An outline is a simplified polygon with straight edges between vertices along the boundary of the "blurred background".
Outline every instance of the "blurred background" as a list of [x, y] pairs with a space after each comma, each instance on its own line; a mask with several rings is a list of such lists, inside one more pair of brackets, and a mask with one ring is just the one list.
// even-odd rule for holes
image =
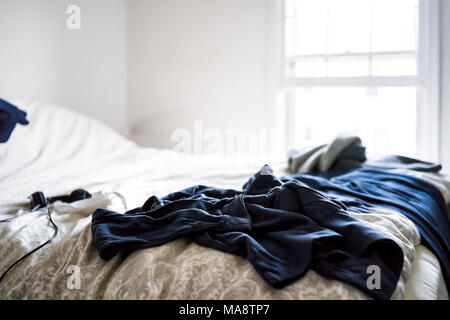
[[[241, 130], [246, 137], [257, 135], [265, 153], [284, 152], [290, 149], [328, 142], [341, 131], [359, 135], [370, 152], [402, 154], [440, 162], [450, 168], [450, 10], [450, 1], [443, 0], [163, 0], [0, 0], [0, 96], [5, 99], [30, 99], [60, 104], [95, 117], [145, 147], [174, 148], [178, 129], [186, 130], [203, 138], [216, 135], [222, 139], [233, 130]], [[192, 148], [198, 152], [207, 152], [201, 148]]]

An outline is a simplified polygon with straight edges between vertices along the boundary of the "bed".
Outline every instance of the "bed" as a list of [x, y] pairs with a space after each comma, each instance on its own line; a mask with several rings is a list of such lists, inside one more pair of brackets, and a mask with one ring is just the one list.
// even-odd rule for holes
[[[17, 217], [10, 223], [0, 225], [0, 272], [4, 272], [12, 263], [29, 251], [50, 238], [53, 232], [45, 210], [29, 213], [28, 195], [42, 190], [48, 197], [67, 193], [82, 187], [93, 194], [93, 198], [69, 204], [55, 203], [52, 208], [52, 217], [59, 230], [57, 237], [49, 244], [20, 263], [7, 274], [0, 285], [0, 299], [365, 299], [371, 299], [360, 290], [338, 281], [325, 278], [311, 270], [301, 279], [282, 289], [274, 289], [264, 282], [247, 261], [236, 256], [200, 246], [187, 239], [179, 239], [158, 247], [145, 249], [128, 254], [119, 254], [107, 262], [101, 259], [94, 247], [90, 226], [92, 212], [97, 208], [107, 208], [121, 212], [139, 206], [151, 195], [161, 196], [197, 184], [239, 189], [245, 181], [265, 163], [269, 163], [277, 174], [285, 176], [286, 160], [283, 155], [271, 159], [227, 157], [212, 155], [187, 155], [168, 150], [142, 148], [95, 120], [65, 108], [36, 102], [14, 101], [16, 105], [27, 112], [30, 125], [16, 128], [8, 143], [0, 145], [0, 209], [1, 219]], [[379, 219], [369, 222], [373, 227], [404, 239], [405, 263], [392, 299], [449, 299], [439, 262], [435, 255], [420, 243], [420, 236], [412, 223], [394, 212], [382, 212]], [[441, 192], [448, 206], [450, 202], [450, 179], [447, 175], [407, 171], [403, 173], [414, 175], [431, 183]], [[72, 282], [77, 272], [80, 281]], [[386, 219], [390, 221], [387, 228]]]

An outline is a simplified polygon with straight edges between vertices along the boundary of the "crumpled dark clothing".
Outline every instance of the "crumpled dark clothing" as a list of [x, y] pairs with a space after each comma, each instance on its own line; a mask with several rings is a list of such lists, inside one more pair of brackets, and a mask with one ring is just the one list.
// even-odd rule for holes
[[[394, 240], [374, 230], [347, 214], [343, 205], [330, 199], [293, 178], [283, 182], [271, 173], [270, 167], [265, 166], [262, 170], [251, 177], [241, 191], [197, 185], [168, 195], [160, 199], [154, 196], [148, 199], [142, 207], [138, 207], [123, 214], [105, 209], [97, 209], [92, 215], [92, 231], [94, 244], [101, 258], [108, 260], [120, 250], [128, 251], [158, 246], [181, 237], [188, 237], [200, 245], [241, 256], [249, 261], [264, 280], [274, 287], [281, 288], [302, 277], [310, 268], [323, 276], [341, 281], [356, 287], [377, 299], [389, 299], [396, 287], [403, 264], [403, 252]], [[367, 283], [369, 266], [377, 265], [381, 272], [381, 289], [369, 289]]]
[[0, 100], [0, 143], [4, 143], [8, 141], [13, 131], [18, 123], [23, 125], [27, 125], [29, 123], [26, 119], [27, 113], [19, 109], [11, 104], [1, 99]]

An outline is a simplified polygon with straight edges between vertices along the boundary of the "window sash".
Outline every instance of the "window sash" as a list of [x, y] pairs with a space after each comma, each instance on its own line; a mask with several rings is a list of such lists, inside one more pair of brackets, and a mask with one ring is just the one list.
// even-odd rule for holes
[[286, 77], [283, 79], [282, 86], [286, 88], [291, 87], [409, 87], [418, 85], [419, 81], [417, 76], [372, 76], [368, 77]]
[[295, 131], [295, 126], [293, 122], [295, 110], [289, 88], [300, 87], [396, 87], [416, 86], [417, 90], [417, 144], [418, 156], [431, 161], [440, 161], [440, 131], [439, 92], [440, 88], [439, 77], [439, 0], [419, 0], [419, 43], [417, 51], [417, 76], [378, 76], [356, 77], [301, 77], [289, 76], [287, 70], [288, 66], [285, 54], [285, 0], [270, 2], [271, 10], [274, 14], [269, 22], [272, 31], [269, 35], [270, 46], [269, 57], [272, 61], [269, 67], [269, 106], [269, 119], [275, 119], [276, 110], [281, 104], [285, 107], [284, 115], [285, 119], [277, 122], [282, 124], [285, 131], [285, 143], [287, 148], [293, 147], [290, 142]]

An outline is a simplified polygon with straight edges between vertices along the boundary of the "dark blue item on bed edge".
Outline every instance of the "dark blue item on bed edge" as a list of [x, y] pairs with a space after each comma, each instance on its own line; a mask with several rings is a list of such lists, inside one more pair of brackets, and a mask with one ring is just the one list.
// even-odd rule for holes
[[446, 285], [450, 292], [450, 224], [445, 201], [439, 190], [424, 180], [407, 175], [395, 173], [386, 170], [365, 168], [342, 173], [332, 172], [316, 175], [298, 174], [288, 178], [281, 178], [283, 182], [293, 178], [297, 179], [314, 189], [318, 190], [334, 200], [342, 203], [350, 210], [364, 212], [367, 207], [376, 206], [390, 208], [400, 212], [411, 220], [419, 230], [421, 237], [421, 242], [436, 255], [440, 263]]
[[[122, 214], [104, 209], [97, 209], [92, 216], [92, 230], [94, 243], [101, 257], [108, 260], [120, 250], [127, 251], [157, 246], [181, 237], [188, 237], [201, 245], [241, 256], [247, 259], [264, 280], [274, 287], [281, 288], [302, 277], [310, 268], [328, 278], [339, 280], [356, 287], [376, 299], [389, 299], [396, 286], [403, 264], [403, 252], [395, 241], [379, 233], [347, 214], [341, 204], [310, 188], [298, 179], [280, 179], [270, 174], [258, 172], [244, 185], [243, 191], [196, 186], [174, 193], [160, 199], [153, 196], [142, 206]], [[373, 265], [379, 266], [381, 271], [381, 289], [368, 289], [367, 281], [371, 274], [367, 268]]]
[[0, 100], [0, 143], [7, 142], [13, 131], [17, 123], [24, 125], [28, 124], [26, 117], [27, 113], [21, 110], [9, 103], [1, 99]]

